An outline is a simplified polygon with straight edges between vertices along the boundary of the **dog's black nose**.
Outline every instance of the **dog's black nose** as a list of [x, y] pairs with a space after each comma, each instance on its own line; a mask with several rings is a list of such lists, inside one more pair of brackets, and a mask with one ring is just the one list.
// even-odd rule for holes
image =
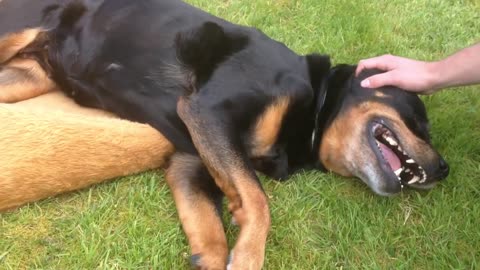
[[438, 173], [439, 176], [439, 180], [445, 179], [448, 176], [449, 172], [449, 166], [446, 161], [442, 158], [440, 158]]

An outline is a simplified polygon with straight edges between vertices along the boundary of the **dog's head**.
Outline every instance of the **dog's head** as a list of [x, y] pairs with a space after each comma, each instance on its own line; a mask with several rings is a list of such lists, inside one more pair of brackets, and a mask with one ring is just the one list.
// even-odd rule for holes
[[363, 71], [359, 77], [355, 76], [355, 66], [340, 65], [332, 69], [328, 77], [323, 83], [322, 89], [326, 92], [326, 98], [318, 100], [319, 108], [316, 128], [320, 137], [316, 140], [316, 146], [318, 150], [318, 159], [324, 168], [344, 176], [354, 176], [360, 178], [376, 193], [380, 195], [392, 195], [401, 191], [402, 187], [411, 187], [421, 189], [430, 189], [440, 180], [444, 179], [448, 174], [449, 168], [446, 162], [432, 146], [430, 140], [428, 119], [424, 105], [418, 96], [403, 90], [393, 87], [384, 87], [375, 90], [362, 88], [360, 84], [362, 79], [381, 72], [374, 70]]

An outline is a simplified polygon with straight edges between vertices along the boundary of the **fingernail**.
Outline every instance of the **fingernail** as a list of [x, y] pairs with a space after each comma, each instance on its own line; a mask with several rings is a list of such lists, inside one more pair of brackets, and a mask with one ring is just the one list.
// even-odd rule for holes
[[361, 82], [361, 86], [365, 88], [369, 88], [370, 86], [370, 81], [367, 79], [366, 79]]

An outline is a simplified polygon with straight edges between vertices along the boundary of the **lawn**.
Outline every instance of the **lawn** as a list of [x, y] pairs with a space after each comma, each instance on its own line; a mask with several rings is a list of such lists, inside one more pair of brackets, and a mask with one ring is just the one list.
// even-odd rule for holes
[[[358, 180], [342, 178], [331, 174], [307, 172], [293, 176], [290, 181], [283, 183], [262, 179], [270, 200], [272, 219], [272, 229], [268, 239], [265, 269], [479, 269], [480, 264], [480, 86], [446, 91], [423, 98], [427, 106], [432, 126], [433, 142], [452, 167], [449, 179], [430, 192], [420, 192], [408, 190], [393, 198], [384, 198], [375, 195]], [[29, 205], [0, 217], [0, 269], [188, 269], [189, 249], [161, 170], [124, 178], [85, 190], [60, 196]], [[355, 63], [362, 58], [388, 53], [429, 60], [442, 58], [480, 39], [480, 4], [474, 0], [381, 0], [375, 1], [351, 0], [254, 0], [189, 0], [194, 4], [214, 14], [237, 23], [258, 27], [272, 37], [285, 43], [298, 53], [319, 52], [330, 54], [335, 63]], [[227, 227], [229, 239], [233, 242], [237, 228]]]

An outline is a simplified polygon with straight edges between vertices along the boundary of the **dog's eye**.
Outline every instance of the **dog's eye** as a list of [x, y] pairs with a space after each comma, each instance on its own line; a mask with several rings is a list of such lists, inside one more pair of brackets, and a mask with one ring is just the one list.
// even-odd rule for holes
[[413, 122], [414, 124], [414, 132], [420, 137], [428, 142], [429, 142], [431, 138], [430, 133], [430, 126], [429, 122], [423, 121], [419, 121], [419, 120], [416, 116]]
[[271, 159], [273, 161], [279, 160], [281, 157], [282, 156], [278, 153], [275, 153], [275, 154], [269, 157], [269, 159]]

